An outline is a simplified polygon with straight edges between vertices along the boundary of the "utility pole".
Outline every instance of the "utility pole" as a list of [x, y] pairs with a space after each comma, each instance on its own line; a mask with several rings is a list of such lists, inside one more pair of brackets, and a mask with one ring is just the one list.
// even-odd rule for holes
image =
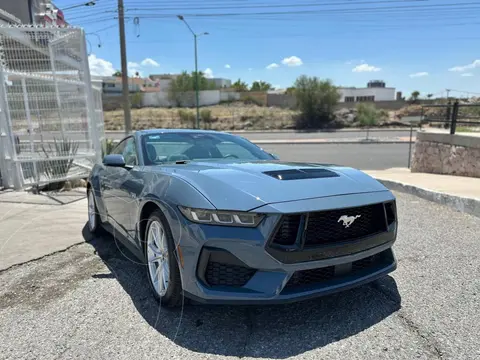
[[199, 80], [198, 71], [197, 50], [197, 36], [194, 32], [194, 42], [195, 52], [194, 50], [195, 56], [195, 83], [196, 103], [196, 128], [198, 129], [200, 128], [200, 124], [199, 103]]
[[125, 132], [126, 136], [130, 134], [132, 129], [131, 122], [130, 104], [129, 93], [128, 75], [127, 62], [126, 45], [125, 34], [124, 9], [123, 0], [118, 0], [118, 13], [120, 37], [121, 63], [122, 83], [123, 105], [124, 112]]
[[451, 90], [450, 89], [446, 89], [447, 95], [447, 102], [449, 99], [449, 94]]
[[205, 35], [209, 35], [209, 33], [208, 32], [204, 32], [199, 34], [196, 34], [185, 20], [183, 16], [179, 15], [177, 15], [178, 19], [185, 23], [188, 28], [193, 35], [194, 37], [194, 45], [195, 67], [195, 82], [196, 104], [196, 128], [199, 129], [200, 127], [199, 101], [199, 80], [198, 68], [197, 45], [197, 38], [200, 36]]

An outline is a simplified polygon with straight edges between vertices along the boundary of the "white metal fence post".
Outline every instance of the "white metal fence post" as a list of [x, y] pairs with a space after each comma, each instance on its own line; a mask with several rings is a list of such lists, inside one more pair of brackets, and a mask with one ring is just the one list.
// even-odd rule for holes
[[83, 28], [80, 31], [80, 41], [82, 61], [83, 79], [85, 83], [86, 106], [87, 108], [88, 126], [90, 130], [90, 136], [93, 143], [93, 148], [95, 152], [95, 158], [97, 163], [101, 163], [102, 148], [100, 142], [98, 130], [98, 126], [95, 109], [95, 99], [94, 99], [88, 60], [85, 34]]
[[51, 70], [53, 77], [57, 103], [57, 110], [60, 122], [60, 123], [62, 138], [64, 138], [64, 125], [62, 113], [61, 108], [62, 110], [62, 104], [59, 90], [58, 85], [56, 69], [55, 60], [55, 55], [52, 47], [52, 43], [49, 43], [48, 47], [50, 56]]
[[[29, 133], [30, 147], [31, 155], [35, 155], [34, 139], [33, 128], [31, 118], [30, 108], [29, 103], [28, 92], [26, 84], [26, 80], [23, 76], [21, 80], [23, 95], [24, 99], [25, 113], [27, 120]], [[34, 156], [33, 167], [34, 173], [33, 171], [33, 176], [35, 180], [35, 184], [38, 185], [39, 180], [39, 176], [36, 156]]]
[[21, 178], [22, 176], [20, 164], [17, 161], [17, 155], [15, 145], [15, 135], [13, 131], [8, 103], [8, 96], [6, 88], [6, 81], [4, 68], [0, 66], [0, 118], [2, 143], [4, 143], [4, 155], [3, 160], [5, 167], [2, 171], [3, 186], [8, 187], [12, 186], [16, 189], [22, 189], [22, 183]]

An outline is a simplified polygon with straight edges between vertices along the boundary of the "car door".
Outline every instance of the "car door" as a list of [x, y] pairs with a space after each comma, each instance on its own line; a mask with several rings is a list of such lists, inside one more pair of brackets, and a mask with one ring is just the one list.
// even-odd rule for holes
[[132, 200], [128, 193], [124, 191], [124, 183], [128, 181], [131, 176], [130, 171], [136, 163], [136, 157], [132, 157], [132, 148], [135, 149], [133, 136], [131, 136], [121, 141], [112, 151], [111, 154], [118, 154], [123, 155], [126, 163], [125, 167], [105, 166], [105, 174], [101, 181], [105, 206], [110, 222], [121, 235], [127, 238], [128, 234], [127, 230], [129, 219], [129, 207]]

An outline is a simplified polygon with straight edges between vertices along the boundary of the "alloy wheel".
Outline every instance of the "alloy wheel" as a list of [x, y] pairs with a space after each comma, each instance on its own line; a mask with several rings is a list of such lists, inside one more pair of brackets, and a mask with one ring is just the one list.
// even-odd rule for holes
[[150, 224], [147, 236], [147, 253], [149, 273], [155, 290], [160, 297], [163, 297], [166, 293], [168, 289], [170, 278], [169, 256], [168, 249], [167, 238], [165, 230], [161, 222], [154, 220]]

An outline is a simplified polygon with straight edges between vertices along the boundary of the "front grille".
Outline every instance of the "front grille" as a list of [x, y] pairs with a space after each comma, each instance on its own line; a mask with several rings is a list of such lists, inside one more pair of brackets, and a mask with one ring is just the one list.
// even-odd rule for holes
[[[315, 212], [304, 214], [285, 215], [272, 239], [272, 243], [280, 246], [293, 245], [298, 239], [300, 226], [305, 223], [306, 228], [304, 232], [304, 248], [340, 242], [350, 241], [387, 231], [384, 204], [380, 203], [359, 207], [335, 210], [330, 210]], [[392, 221], [392, 211], [388, 212], [389, 217], [388, 221]], [[303, 217], [306, 222], [301, 222]]]
[[318, 285], [350, 276], [363, 276], [378, 270], [393, 263], [394, 260], [392, 250], [388, 249], [380, 253], [356, 261], [348, 264], [343, 264], [338, 266], [334, 266], [298, 271], [294, 273], [285, 287], [286, 290], [308, 286]]
[[[312, 246], [352, 240], [386, 231], [386, 226], [384, 206], [381, 203], [372, 205], [346, 209], [323, 211], [310, 213], [308, 217], [308, 223], [305, 232], [305, 246]], [[353, 222], [349, 226], [348, 221], [356, 217]], [[346, 222], [339, 220], [346, 215]]]
[[255, 273], [255, 269], [248, 268], [243, 266], [209, 261], [206, 269], [205, 276], [206, 280], [210, 286], [229, 286], [240, 287], [245, 285], [252, 277]]

